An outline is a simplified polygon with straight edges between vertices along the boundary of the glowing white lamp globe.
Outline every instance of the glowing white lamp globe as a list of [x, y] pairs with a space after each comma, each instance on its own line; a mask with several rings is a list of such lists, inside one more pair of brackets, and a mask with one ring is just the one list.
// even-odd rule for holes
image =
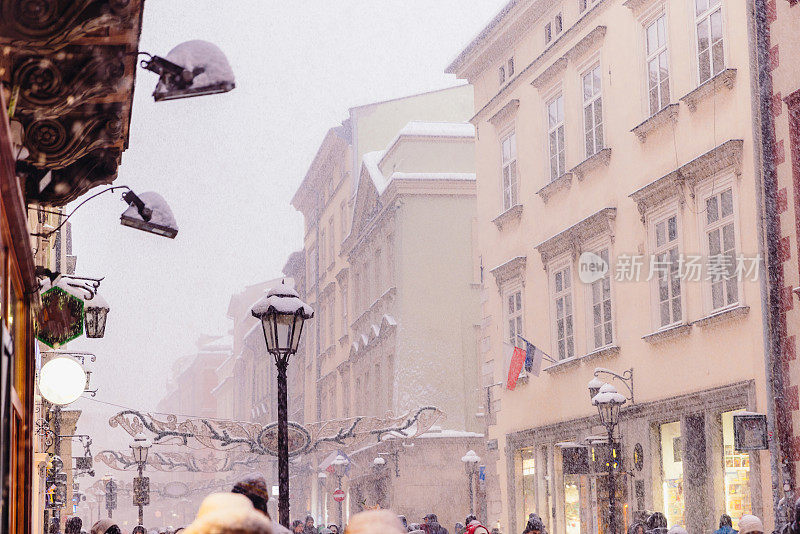
[[41, 395], [48, 401], [54, 404], [61, 405], [69, 404], [77, 400], [84, 391], [86, 386], [86, 374], [83, 368], [76, 360], [66, 357], [57, 357], [47, 362], [40, 371], [39, 388]]

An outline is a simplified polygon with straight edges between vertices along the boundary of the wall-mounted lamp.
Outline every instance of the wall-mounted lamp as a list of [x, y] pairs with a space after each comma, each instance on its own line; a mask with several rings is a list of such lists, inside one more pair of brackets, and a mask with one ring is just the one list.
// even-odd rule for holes
[[155, 102], [227, 92], [235, 88], [234, 74], [224, 53], [214, 44], [200, 40], [193, 40], [178, 45], [169, 52], [165, 58], [144, 53], [149, 58], [141, 60], [140, 65], [145, 69], [160, 75], [159, 80], [153, 94]]

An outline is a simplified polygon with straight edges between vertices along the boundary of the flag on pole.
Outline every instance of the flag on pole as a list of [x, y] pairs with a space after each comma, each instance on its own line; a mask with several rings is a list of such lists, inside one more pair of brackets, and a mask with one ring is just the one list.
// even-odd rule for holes
[[508, 343], [504, 343], [504, 359], [508, 364], [508, 371], [506, 384], [506, 388], [510, 390], [514, 390], [519, 376], [522, 371], [526, 358], [525, 350]]
[[546, 359], [554, 363], [557, 363], [550, 356], [521, 336], [517, 336], [526, 344], [525, 357], [525, 370], [535, 376], [539, 376], [543, 359]]

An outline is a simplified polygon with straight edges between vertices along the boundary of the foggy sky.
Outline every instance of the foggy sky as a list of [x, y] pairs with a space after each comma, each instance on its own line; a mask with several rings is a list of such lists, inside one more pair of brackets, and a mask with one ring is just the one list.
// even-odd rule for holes
[[[79, 275], [105, 277], [100, 290], [111, 306], [105, 339], [73, 341], [67, 349], [92, 351], [98, 356], [91, 384], [99, 390], [95, 401], [81, 399], [68, 408], [84, 410], [78, 428], [94, 436], [93, 453], [106, 448], [126, 448], [130, 438], [120, 429], [109, 429], [107, 419], [119, 409], [96, 402], [100, 400], [151, 411], [162, 396], [171, 365], [180, 356], [192, 353], [199, 334], [226, 334], [231, 324], [225, 315], [230, 296], [247, 285], [279, 276], [288, 255], [303, 246], [303, 219], [289, 204], [327, 130], [345, 119], [349, 107], [447, 87], [460, 83], [442, 70], [505, 4], [507, 0], [332, 0], [280, 2], [271, 0], [146, 0], [140, 50], [164, 56], [175, 44], [200, 38], [217, 44], [226, 54], [236, 76], [236, 89], [231, 93], [154, 104], [151, 95], [158, 76], [140, 68], [137, 73], [130, 139], [115, 185], [127, 184], [136, 192], [157, 191], [170, 203], [181, 231], [174, 241], [120, 226], [119, 216], [126, 206], [115, 191], [91, 201], [73, 216], [73, 247]], [[98, 465], [98, 476], [106, 469]]]

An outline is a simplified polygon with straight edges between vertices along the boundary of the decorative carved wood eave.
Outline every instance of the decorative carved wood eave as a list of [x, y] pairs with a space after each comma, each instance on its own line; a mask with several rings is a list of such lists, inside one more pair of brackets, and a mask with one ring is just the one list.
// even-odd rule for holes
[[541, 255], [542, 261], [545, 266], [555, 257], [570, 250], [574, 259], [580, 255], [582, 242], [602, 234], [609, 234], [613, 242], [614, 232], [614, 223], [616, 215], [616, 208], [608, 207], [600, 210], [544, 241], [534, 247]]
[[518, 256], [490, 270], [490, 272], [494, 277], [499, 291], [505, 283], [511, 280], [519, 280], [524, 286], [525, 280], [524, 274], [527, 260], [527, 256]]
[[546, 85], [555, 77], [562, 73], [566, 68], [568, 61], [566, 56], [558, 59], [549, 66], [538, 76], [531, 82], [531, 85], [540, 90]]
[[683, 190], [684, 182], [680, 172], [676, 170], [669, 173], [637, 190], [628, 196], [637, 204], [642, 223], [646, 223], [646, 213], [655, 207], [660, 205], [665, 201], [671, 198], [677, 198], [682, 205], [683, 201]]
[[516, 115], [520, 103], [518, 99], [512, 99], [507, 103], [501, 109], [489, 118], [488, 120], [493, 126], [498, 127], [506, 123]]
[[6, 97], [14, 95], [13, 118], [24, 128], [24, 144], [31, 155], [17, 168], [29, 201], [62, 206], [95, 186], [114, 182], [122, 153], [127, 147], [143, 7], [143, 0], [0, 0], [0, 77]]
[[591, 31], [577, 43], [567, 52], [565, 57], [572, 61], [576, 61], [587, 53], [600, 46], [606, 33], [607, 27], [601, 25], [596, 27]]
[[737, 69], [729, 68], [722, 71], [679, 99], [686, 103], [692, 113], [696, 111], [698, 103], [705, 98], [725, 86], [729, 90], [733, 88], [736, 79]]
[[669, 122], [676, 123], [680, 105], [677, 103], [673, 103], [666, 106], [633, 128], [631, 132], [636, 134], [638, 140], [643, 144], [646, 140], [648, 133]]

